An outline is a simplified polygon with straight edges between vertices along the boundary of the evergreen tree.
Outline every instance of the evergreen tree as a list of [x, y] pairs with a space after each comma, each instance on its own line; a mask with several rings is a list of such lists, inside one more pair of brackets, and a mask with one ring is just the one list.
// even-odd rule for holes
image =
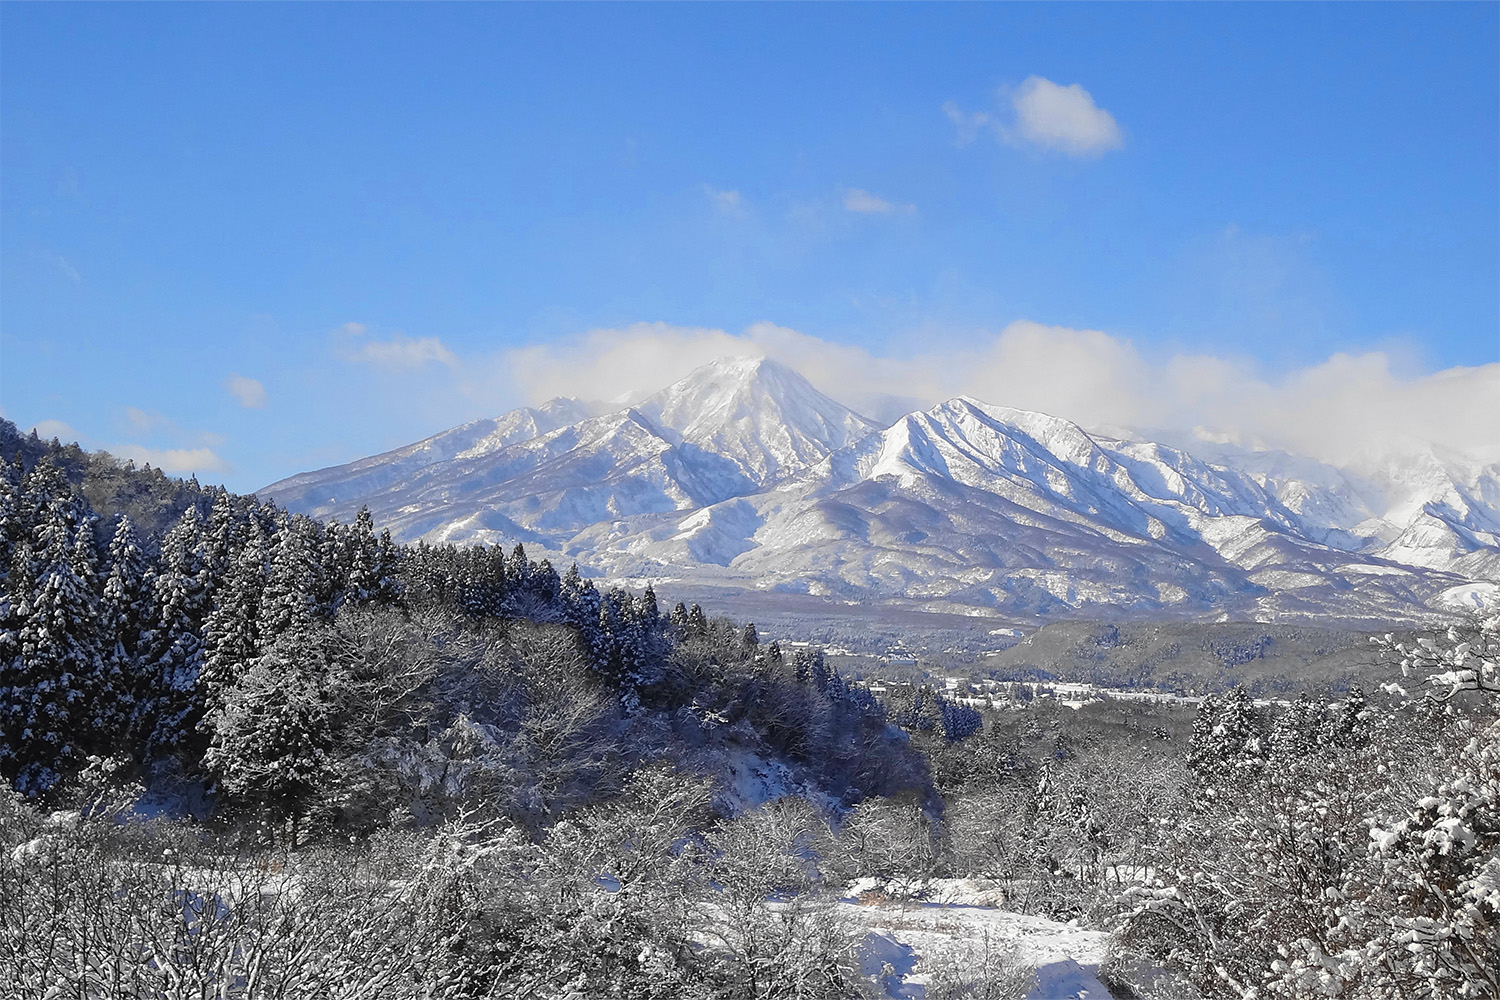
[[213, 498], [204, 538], [205, 562], [210, 575], [215, 581], [227, 572], [235, 551], [243, 536], [243, 526], [236, 510], [234, 496], [219, 486], [210, 491]]
[[23, 794], [38, 795], [53, 790], [95, 737], [101, 734], [116, 698], [107, 687], [97, 628], [97, 560], [93, 540], [93, 519], [60, 480], [37, 530], [37, 576], [20, 610], [19, 655], [10, 667], [5, 699], [6, 731], [5, 774]]
[[208, 711], [220, 703], [224, 691], [247, 671], [258, 652], [258, 622], [268, 566], [267, 545], [260, 523], [252, 518], [247, 534], [217, 591], [214, 609], [206, 619], [203, 630], [204, 657], [198, 680], [199, 699]]
[[30, 537], [31, 524], [24, 522], [21, 492], [23, 478], [18, 455], [16, 463], [0, 461], [0, 581], [8, 571], [12, 555], [16, 545]]
[[601, 629], [602, 599], [592, 582], [582, 577], [575, 562], [564, 576], [561, 585], [561, 594], [567, 623], [573, 626], [578, 632], [583, 645], [596, 669], [600, 669], [607, 659], [607, 634]]
[[279, 634], [241, 677], [229, 687], [204, 719], [211, 740], [203, 761], [232, 799], [291, 819], [291, 840], [295, 847], [299, 821], [332, 772], [335, 666], [324, 630], [310, 623]]
[[133, 521], [125, 514], [117, 525], [108, 550], [109, 568], [103, 588], [99, 619], [104, 640], [111, 648], [111, 654], [122, 666], [135, 662], [141, 650], [143, 635], [155, 622], [152, 594], [154, 578], [152, 568], [144, 552]]
[[258, 639], [262, 647], [267, 647], [281, 636], [309, 628], [320, 616], [318, 597], [322, 575], [318, 557], [322, 541], [317, 524], [306, 517], [279, 512], [275, 533], [270, 541], [269, 573], [259, 607]]
[[557, 603], [561, 593], [561, 580], [549, 560], [545, 559], [536, 564], [531, 579], [531, 588], [540, 606], [539, 612]]
[[1338, 705], [1328, 722], [1328, 734], [1330, 741], [1339, 746], [1353, 749], [1368, 746], [1374, 727], [1374, 713], [1369, 707], [1368, 699], [1360, 685], [1351, 683], [1347, 696]]
[[145, 663], [140, 675], [145, 681], [144, 688], [133, 692], [139, 730], [146, 742], [148, 756], [161, 749], [176, 747], [191, 728], [199, 707], [193, 699], [202, 658], [201, 626], [211, 608], [210, 575], [202, 521], [197, 508], [190, 505], [163, 538], [154, 585], [154, 601], [157, 611], [155, 627], [144, 637]]
[[1323, 739], [1326, 723], [1326, 706], [1313, 700], [1308, 694], [1303, 693], [1274, 721], [1267, 739], [1267, 750], [1271, 756], [1281, 759], [1300, 759], [1313, 751]]
[[392, 604], [403, 600], [405, 587], [401, 577], [405, 558], [405, 550], [393, 542], [389, 530], [382, 530], [376, 549], [374, 577], [375, 585], [372, 599], [378, 604]]
[[528, 582], [531, 574], [531, 565], [526, 555], [523, 544], [518, 542], [514, 547], [510, 557], [505, 564], [505, 582], [524, 588]]
[[381, 554], [378, 541], [373, 530], [373, 519], [367, 507], [362, 507], [347, 535], [347, 568], [343, 589], [343, 601], [357, 605], [363, 605], [375, 601], [382, 588], [379, 576]]
[[154, 578], [152, 567], [144, 552], [133, 522], [128, 515], [122, 515], [112, 536], [108, 551], [108, 572], [104, 581], [98, 612], [99, 641], [110, 688], [113, 693], [111, 715], [104, 727], [114, 741], [124, 738], [137, 713], [136, 694], [148, 686], [150, 677], [143, 676], [142, 667], [148, 632], [157, 620], [153, 600]]
[[37, 563], [31, 541], [23, 538], [12, 550], [4, 588], [0, 595], [0, 774], [12, 780], [26, 762], [21, 741], [31, 709], [33, 695], [27, 662], [23, 655], [22, 637], [30, 618], [37, 591]]
[[1207, 785], [1221, 787], [1238, 784], [1261, 773], [1266, 760], [1266, 742], [1260, 717], [1247, 693], [1239, 686], [1222, 699], [1205, 698], [1196, 717], [1188, 757], [1189, 765]]

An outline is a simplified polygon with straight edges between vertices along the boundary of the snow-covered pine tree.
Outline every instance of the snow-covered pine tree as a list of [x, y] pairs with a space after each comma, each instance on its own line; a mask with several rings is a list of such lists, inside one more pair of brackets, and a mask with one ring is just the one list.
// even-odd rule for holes
[[33, 694], [30, 688], [28, 665], [22, 654], [22, 634], [31, 615], [37, 587], [37, 561], [30, 538], [23, 538], [13, 547], [3, 590], [0, 594], [0, 774], [12, 781], [26, 761], [21, 740], [30, 714]]
[[314, 561], [318, 568], [314, 595], [318, 607], [335, 612], [342, 601], [352, 562], [351, 529], [331, 517], [326, 523], [319, 525], [314, 552]]
[[1207, 786], [1228, 787], [1260, 773], [1264, 768], [1267, 748], [1261, 717], [1246, 691], [1241, 687], [1235, 687], [1223, 699], [1206, 696], [1195, 719], [1188, 757], [1189, 765]]
[[630, 654], [625, 648], [632, 640], [630, 624], [630, 595], [621, 588], [613, 587], [605, 594], [601, 602], [598, 626], [603, 642], [603, 656], [598, 665], [600, 673], [613, 685], [621, 687], [625, 678], [625, 665]]
[[151, 602], [154, 571], [146, 556], [133, 522], [127, 515], [123, 515], [116, 526], [108, 551], [108, 569], [103, 588], [99, 619], [106, 640], [110, 645], [119, 647], [118, 657], [134, 659], [139, 651], [143, 633], [155, 623], [155, 613]]
[[370, 603], [375, 600], [380, 590], [380, 581], [378, 577], [380, 556], [379, 543], [374, 533], [372, 517], [367, 507], [362, 506], [346, 536], [347, 552], [347, 569], [342, 589], [344, 602], [358, 606]]
[[321, 568], [318, 562], [321, 539], [319, 526], [308, 518], [278, 511], [275, 532], [269, 543], [270, 552], [268, 577], [261, 599], [257, 624], [258, 643], [266, 649], [283, 635], [308, 627], [321, 616], [318, 597], [321, 586]]
[[1268, 754], [1277, 759], [1300, 759], [1313, 751], [1324, 738], [1327, 721], [1327, 707], [1304, 692], [1273, 721], [1266, 742]]
[[147, 634], [158, 621], [154, 601], [155, 570], [145, 554], [132, 520], [123, 514], [113, 534], [108, 551], [108, 570], [104, 582], [98, 616], [101, 648], [112, 687], [117, 693], [116, 707], [120, 716], [111, 726], [123, 740], [137, 716], [136, 697], [151, 684], [148, 676], [143, 676], [144, 655], [147, 645]]
[[536, 564], [532, 574], [531, 587], [541, 610], [549, 609], [558, 601], [561, 591], [561, 579], [548, 559], [543, 559]]
[[216, 581], [227, 571], [244, 533], [244, 523], [237, 513], [234, 496], [220, 486], [209, 491], [213, 498], [207, 524], [204, 531], [204, 546], [206, 563], [211, 577]]
[[23, 475], [19, 464], [0, 461], [0, 581], [8, 571], [12, 553], [16, 545], [29, 537], [31, 525], [23, 520], [21, 495]]
[[144, 687], [133, 692], [138, 730], [144, 738], [146, 756], [177, 746], [192, 727], [199, 708], [194, 697], [202, 655], [201, 627], [211, 608], [211, 569], [207, 557], [202, 519], [196, 506], [189, 506], [162, 540], [154, 586], [154, 603], [157, 609], [155, 627], [143, 638], [144, 662], [140, 675]]
[[679, 639], [683, 638], [687, 631], [689, 621], [688, 612], [683, 602], [679, 601], [674, 606], [670, 614], [669, 620], [674, 636]]
[[248, 670], [258, 651], [258, 620], [268, 566], [267, 541], [258, 519], [251, 519], [246, 534], [216, 591], [214, 610], [208, 615], [203, 628], [204, 653], [203, 664], [198, 677], [199, 699], [207, 712], [221, 703], [223, 692]]
[[505, 563], [505, 577], [506, 583], [524, 587], [529, 579], [532, 567], [526, 555], [523, 544], [518, 542], [514, 547], [509, 558]]
[[376, 550], [374, 577], [375, 585], [373, 600], [380, 604], [392, 604], [403, 600], [405, 589], [401, 574], [404, 566], [405, 550], [394, 543], [388, 529], [383, 529], [380, 534]]
[[211, 740], [203, 762], [233, 800], [290, 819], [290, 838], [295, 847], [299, 822], [331, 773], [333, 691], [337, 684], [335, 668], [325, 630], [309, 620], [278, 634], [247, 671], [225, 690], [204, 720]]
[[1357, 683], [1351, 685], [1345, 697], [1336, 707], [1327, 723], [1327, 738], [1336, 745], [1348, 748], [1363, 747], [1369, 743], [1374, 729], [1373, 713], [1369, 706], [1369, 700], [1362, 687]]
[[561, 585], [561, 596], [565, 609], [566, 621], [578, 631], [582, 643], [595, 670], [602, 669], [608, 658], [607, 635], [601, 628], [602, 598], [594, 584], [581, 576], [575, 562], [564, 576]]
[[11, 707], [7, 738], [14, 755], [7, 759], [6, 777], [25, 795], [41, 795], [55, 788], [95, 739], [104, 736], [105, 720], [116, 712], [117, 694], [108, 688], [98, 632], [97, 554], [93, 543], [93, 517], [61, 482], [36, 530], [37, 574], [19, 633], [20, 654], [8, 687]]

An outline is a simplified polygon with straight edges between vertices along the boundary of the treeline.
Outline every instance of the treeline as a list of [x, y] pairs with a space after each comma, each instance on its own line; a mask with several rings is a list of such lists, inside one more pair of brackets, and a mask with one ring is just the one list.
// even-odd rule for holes
[[[100, 771], [144, 782], [150, 793], [199, 803], [292, 827], [384, 824], [400, 812], [431, 823], [483, 800], [535, 831], [571, 808], [606, 798], [644, 761], [721, 755], [728, 746], [792, 760], [822, 791], [851, 804], [870, 794], [929, 787], [925, 766], [866, 691], [848, 684], [813, 651], [788, 658], [753, 630], [681, 605], [664, 614], [652, 591], [600, 590], [573, 567], [563, 574], [515, 549], [394, 544], [363, 512], [352, 525], [326, 524], [216, 488], [200, 490], [207, 504], [189, 502], [159, 538], [141, 534], [129, 514], [96, 511], [50, 452], [28, 466], [22, 453], [0, 472], [0, 774], [26, 797], [67, 802]], [[114, 522], [107, 545], [98, 544], [100, 519]]]

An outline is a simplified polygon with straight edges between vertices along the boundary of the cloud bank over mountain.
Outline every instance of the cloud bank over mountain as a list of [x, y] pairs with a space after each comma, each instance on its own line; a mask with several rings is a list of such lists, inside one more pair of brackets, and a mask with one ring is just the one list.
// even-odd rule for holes
[[572, 340], [508, 351], [496, 362], [510, 372], [517, 390], [531, 403], [560, 396], [628, 403], [718, 357], [768, 357], [793, 367], [830, 396], [881, 423], [960, 394], [1063, 417], [1089, 428], [1138, 428], [1182, 444], [1195, 440], [1286, 450], [1337, 465], [1353, 464], [1396, 447], [1427, 445], [1493, 462], [1500, 452], [1500, 362], [1425, 373], [1410, 369], [1391, 353], [1336, 354], [1319, 363], [1275, 375], [1246, 360], [1197, 354], [1151, 357], [1126, 338], [1105, 332], [1018, 321], [963, 348], [916, 351], [902, 357], [881, 357], [864, 348], [826, 340], [770, 323], [756, 323], [742, 332], [654, 323], [594, 330]]

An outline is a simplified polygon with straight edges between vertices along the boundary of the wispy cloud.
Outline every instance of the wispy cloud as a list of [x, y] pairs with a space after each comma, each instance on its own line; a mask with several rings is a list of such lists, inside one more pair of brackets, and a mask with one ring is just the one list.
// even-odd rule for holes
[[703, 190], [714, 208], [725, 215], [735, 215], [743, 213], [745, 209], [745, 204], [741, 194], [738, 190], [723, 190], [704, 185]]
[[162, 414], [148, 411], [132, 406], [125, 406], [124, 413], [126, 423], [132, 435], [141, 435], [153, 433], [160, 429], [175, 429], [171, 421]]
[[44, 419], [36, 424], [32, 429], [41, 439], [46, 440], [56, 439], [62, 443], [80, 442], [81, 437], [75, 429], [64, 421], [53, 419]]
[[172, 448], [159, 449], [133, 444], [123, 444], [110, 449], [117, 457], [141, 464], [149, 464], [165, 472], [180, 475], [215, 472], [219, 473], [229, 471], [230, 465], [211, 448], [176, 449]]
[[967, 144], [982, 132], [991, 132], [1001, 141], [1015, 145], [1027, 145], [1079, 157], [1093, 157], [1121, 147], [1124, 141], [1123, 132], [1113, 115], [1097, 105], [1092, 95], [1078, 83], [1064, 86], [1034, 74], [1014, 89], [1002, 89], [997, 95], [998, 111], [965, 111], [952, 101], [943, 104], [943, 112], [955, 125], [959, 145]]
[[894, 203], [863, 189], [853, 188], [844, 192], [843, 205], [848, 212], [864, 214], [910, 214], [916, 211], [915, 204], [900, 204]]
[[267, 402], [267, 393], [263, 384], [259, 381], [253, 378], [232, 373], [224, 384], [229, 393], [245, 408], [254, 409], [264, 408]]
[[959, 146], [969, 145], [981, 132], [991, 129], [995, 126], [995, 118], [991, 113], [984, 111], [966, 112], [955, 102], [951, 100], [943, 104], [942, 111], [956, 127], [956, 141]]
[[81, 284], [83, 279], [77, 268], [63, 254], [53, 251], [44, 251], [40, 254], [43, 260], [74, 284]]
[[43, 440], [55, 438], [64, 443], [77, 443], [88, 449], [102, 448], [118, 458], [142, 464], [147, 463], [165, 472], [178, 475], [228, 472], [232, 466], [214, 449], [224, 443], [223, 436], [210, 432], [193, 433], [185, 431], [169, 418], [161, 414], [134, 407], [124, 407], [124, 426], [131, 437], [162, 436], [170, 439], [190, 439], [188, 446], [153, 446], [132, 441], [123, 443], [102, 443], [60, 420], [46, 419], [35, 425], [35, 431]]
[[457, 357], [436, 337], [413, 338], [397, 332], [385, 340], [366, 339], [367, 327], [360, 323], [350, 321], [334, 332], [335, 350], [347, 362], [368, 364], [392, 370], [416, 369], [433, 362], [449, 366], [457, 364]]

